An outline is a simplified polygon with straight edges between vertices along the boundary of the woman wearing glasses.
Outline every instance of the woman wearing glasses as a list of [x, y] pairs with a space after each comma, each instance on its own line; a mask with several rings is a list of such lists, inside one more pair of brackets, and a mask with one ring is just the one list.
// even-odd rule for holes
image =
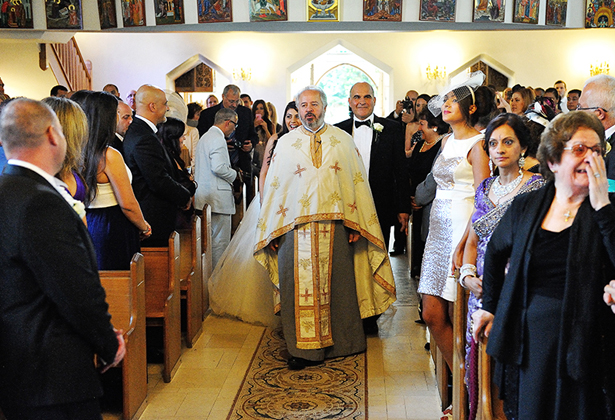
[[509, 419], [612, 419], [615, 399], [615, 317], [602, 301], [605, 285], [615, 277], [615, 208], [609, 200], [605, 166], [602, 156], [605, 148], [604, 129], [596, 117], [588, 113], [572, 112], [555, 117], [543, 134], [538, 154], [545, 179], [551, 181], [540, 190], [517, 197], [493, 234], [485, 256], [483, 287], [483, 308], [474, 314], [474, 339], [489, 337], [487, 352], [497, 361], [495, 379]]

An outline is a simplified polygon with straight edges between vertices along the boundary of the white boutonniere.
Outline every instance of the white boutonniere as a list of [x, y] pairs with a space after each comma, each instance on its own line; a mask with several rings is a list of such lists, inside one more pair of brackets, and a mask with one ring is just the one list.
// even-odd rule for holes
[[379, 123], [375, 123], [374, 125], [373, 123], [373, 130], [379, 133], [381, 133], [384, 128], [384, 126], [383, 125]]
[[81, 218], [85, 217], [86, 213], [84, 203], [78, 200], [75, 200], [72, 204], [72, 206], [73, 210], [77, 213], [80, 218]]

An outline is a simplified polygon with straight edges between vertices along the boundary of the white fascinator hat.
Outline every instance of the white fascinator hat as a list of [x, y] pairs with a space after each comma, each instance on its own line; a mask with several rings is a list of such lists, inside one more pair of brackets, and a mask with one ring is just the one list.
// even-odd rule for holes
[[448, 94], [452, 92], [458, 101], [462, 100], [471, 95], [473, 99], [472, 103], [475, 104], [474, 91], [483, 84], [486, 76], [482, 71], [477, 71], [470, 74], [466, 79], [461, 82], [450, 83], [441, 90], [439, 94], [431, 99], [428, 104], [428, 108], [433, 115], [437, 117], [441, 114], [443, 105], [448, 98]]

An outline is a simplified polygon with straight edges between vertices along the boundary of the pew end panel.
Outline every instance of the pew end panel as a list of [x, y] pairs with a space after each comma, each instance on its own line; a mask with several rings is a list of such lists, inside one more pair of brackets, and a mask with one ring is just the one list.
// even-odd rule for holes
[[164, 357], [163, 380], [169, 383], [179, 367], [179, 361], [181, 353], [181, 303], [179, 274], [180, 270], [180, 240], [179, 233], [174, 232], [170, 235], [168, 247], [154, 248], [141, 248], [145, 259], [145, 271], [146, 317], [148, 326], [159, 326], [163, 328]]
[[120, 366], [122, 370], [122, 410], [124, 419], [129, 420], [138, 418], [145, 408], [145, 401], [147, 393], [147, 367], [146, 352], [144, 258], [142, 254], [138, 253], [133, 256], [129, 271], [100, 271], [101, 283], [105, 289], [109, 306], [109, 311], [112, 316], [112, 322], [115, 328], [123, 330], [126, 347], [126, 355]]

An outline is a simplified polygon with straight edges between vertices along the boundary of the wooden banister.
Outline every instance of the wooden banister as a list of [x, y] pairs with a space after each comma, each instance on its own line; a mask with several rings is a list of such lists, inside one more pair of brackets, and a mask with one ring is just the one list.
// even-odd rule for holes
[[51, 49], [56, 58], [65, 79], [67, 81], [69, 90], [74, 91], [85, 89], [91, 90], [92, 84], [92, 80], [90, 72], [73, 36], [67, 44], [50, 44]]

